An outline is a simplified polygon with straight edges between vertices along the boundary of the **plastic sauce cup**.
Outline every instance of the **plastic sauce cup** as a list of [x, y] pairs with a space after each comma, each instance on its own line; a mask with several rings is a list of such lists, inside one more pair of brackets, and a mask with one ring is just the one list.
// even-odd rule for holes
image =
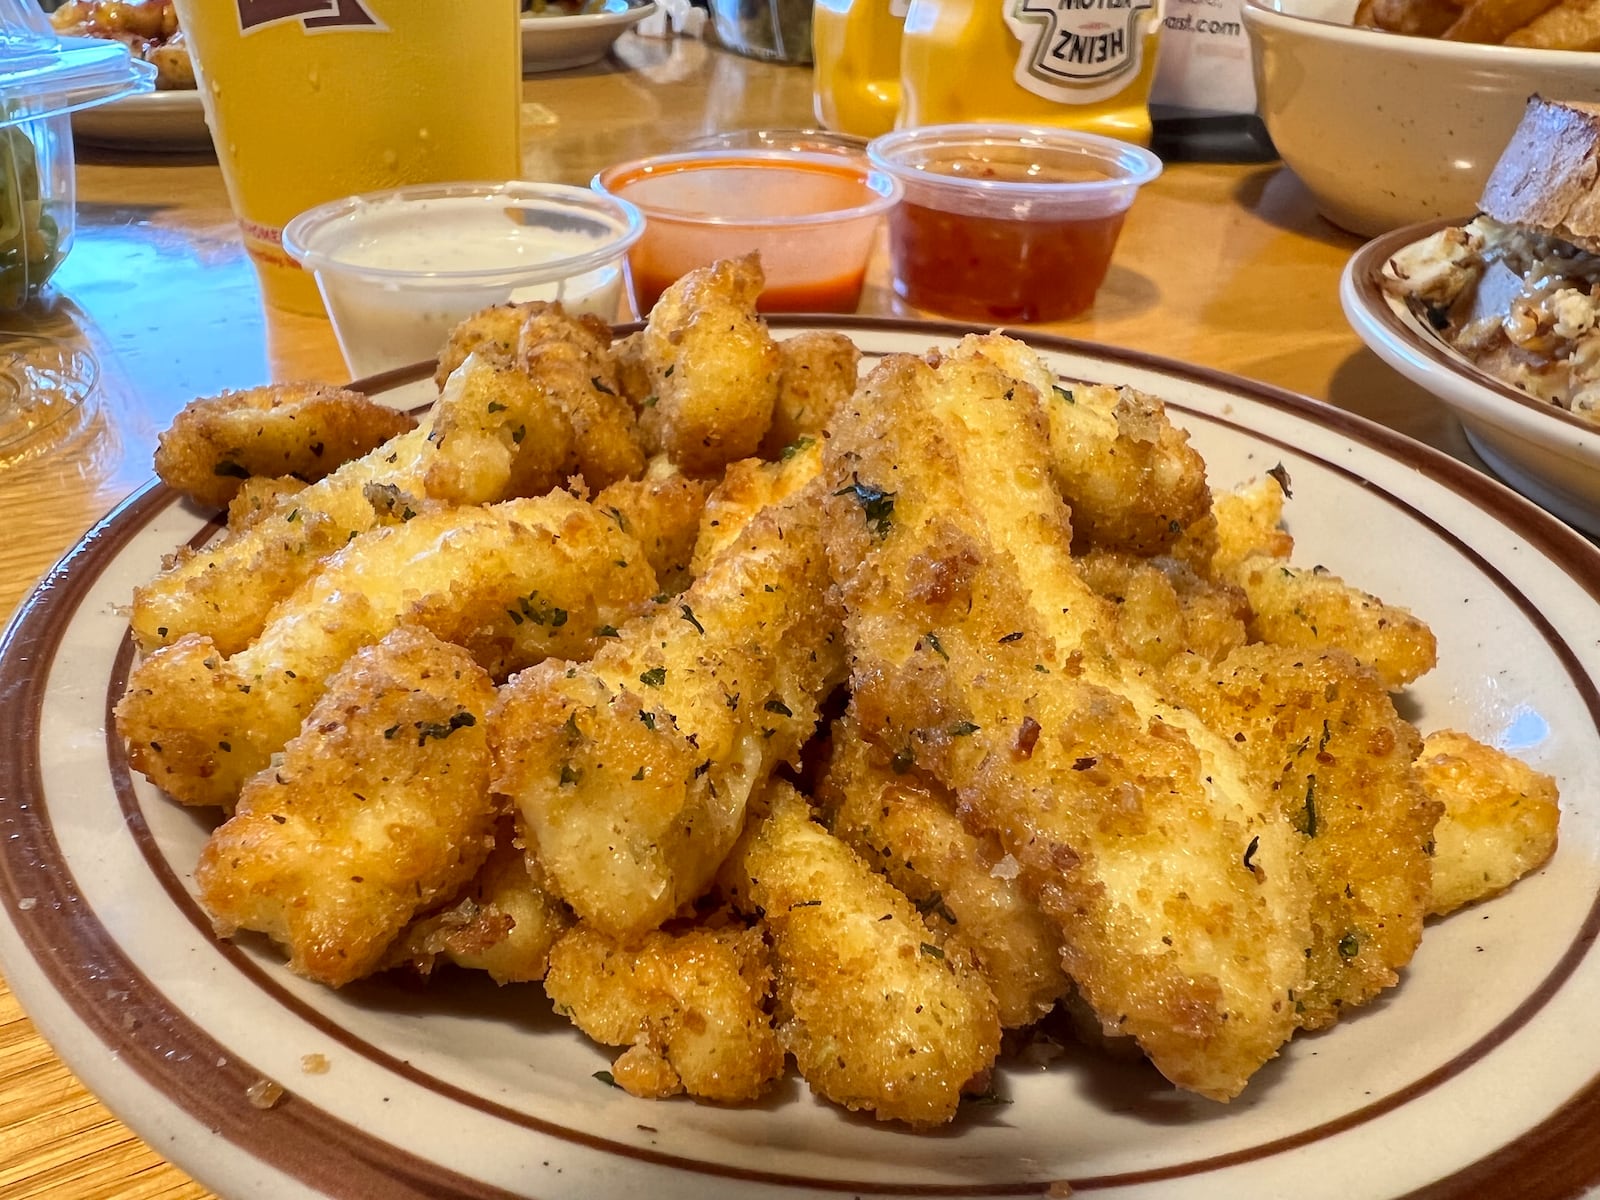
[[635, 203], [647, 217], [646, 233], [628, 254], [638, 310], [646, 314], [666, 288], [691, 269], [759, 250], [767, 284], [757, 306], [764, 312], [855, 312], [879, 220], [900, 196], [900, 184], [861, 159], [841, 154], [749, 149], [720, 149], [670, 154], [613, 166], [595, 176], [594, 189]]
[[356, 378], [436, 356], [456, 322], [482, 308], [511, 301], [558, 300], [571, 312], [589, 312], [611, 321], [623, 314], [623, 256], [644, 230], [643, 216], [632, 205], [578, 186], [511, 182], [500, 184], [421, 185], [335, 200], [293, 218], [284, 229], [284, 249], [315, 277], [349, 369]]
[[868, 144], [869, 161], [902, 182], [905, 197], [890, 216], [889, 246], [894, 291], [911, 305], [944, 316], [987, 322], [1050, 322], [1072, 317], [1090, 307], [1106, 275], [1125, 216], [1140, 186], [1155, 180], [1163, 165], [1150, 151], [1114, 139], [1069, 130], [1015, 125], [961, 125], [924, 126], [883, 135]]

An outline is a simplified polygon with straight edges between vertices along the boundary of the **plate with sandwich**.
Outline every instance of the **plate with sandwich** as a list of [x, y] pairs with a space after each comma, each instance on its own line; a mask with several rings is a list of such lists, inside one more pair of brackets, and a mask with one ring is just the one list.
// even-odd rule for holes
[[1347, 317], [1362, 340], [1385, 362], [1453, 407], [1472, 446], [1498, 475], [1542, 506], [1593, 535], [1600, 535], [1600, 186], [1600, 104], [1533, 97], [1485, 186], [1475, 218], [1426, 222], [1394, 231], [1368, 243], [1351, 258], [1341, 280], [1341, 300]]

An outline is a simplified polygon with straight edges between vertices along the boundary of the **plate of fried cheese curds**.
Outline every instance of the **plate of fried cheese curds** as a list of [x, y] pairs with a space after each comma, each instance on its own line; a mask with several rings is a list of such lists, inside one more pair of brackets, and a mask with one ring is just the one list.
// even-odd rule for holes
[[487, 309], [462, 324], [433, 363], [342, 388], [284, 384], [195, 401], [162, 437], [155, 480], [92, 530], [22, 606], [1, 643], [0, 965], [45, 1037], [119, 1117], [199, 1182], [229, 1197], [785, 1197], [816, 1196], [1395, 1197], [1572, 1196], [1598, 1186], [1600, 927], [1600, 649], [1592, 635], [1600, 550], [1516, 494], [1442, 454], [1316, 401], [1135, 351], [905, 321], [760, 317], [758, 261], [709, 266], [671, 288], [642, 327], [618, 330], [541, 303]]

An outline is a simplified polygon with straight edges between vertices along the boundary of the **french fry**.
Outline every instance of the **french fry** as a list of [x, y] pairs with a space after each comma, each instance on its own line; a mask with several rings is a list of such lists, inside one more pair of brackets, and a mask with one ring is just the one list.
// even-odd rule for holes
[[1553, 0], [1470, 0], [1458, 19], [1447, 28], [1442, 35], [1446, 40], [1494, 44], [1501, 43], [1510, 34], [1526, 25], [1552, 7]]
[[1600, 49], [1600, 0], [1566, 0], [1545, 10], [1526, 24], [1510, 33], [1504, 40], [1507, 45], [1544, 49], [1589, 50]]

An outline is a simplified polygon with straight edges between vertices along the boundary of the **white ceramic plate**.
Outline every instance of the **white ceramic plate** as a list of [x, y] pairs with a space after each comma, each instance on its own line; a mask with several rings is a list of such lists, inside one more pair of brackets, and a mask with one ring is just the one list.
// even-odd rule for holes
[[1495, 472], [1530, 498], [1593, 535], [1600, 535], [1600, 428], [1558, 407], [1542, 402], [1481, 370], [1443, 341], [1429, 323], [1382, 287], [1383, 265], [1399, 250], [1448, 225], [1465, 223], [1460, 218], [1410, 226], [1372, 240], [1353, 255], [1342, 274], [1340, 294], [1345, 314], [1358, 335], [1382, 360], [1454, 408], [1472, 445]]
[[655, 0], [605, 0], [600, 11], [575, 15], [523, 17], [521, 22], [523, 74], [554, 71], [585, 65], [604, 58], [620, 35], [656, 10]]
[[107, 104], [80, 110], [71, 114], [75, 142], [84, 145], [149, 152], [212, 151], [213, 146], [199, 91], [189, 89], [150, 92], [131, 96]]
[[[378, 979], [335, 992], [298, 980], [258, 942], [217, 943], [191, 895], [191, 873], [207, 823], [130, 776], [107, 719], [132, 658], [123, 605], [171, 547], [204, 533], [206, 519], [152, 484], [94, 529], [21, 609], [0, 650], [0, 957], [21, 1002], [84, 1081], [156, 1148], [230, 1200], [307, 1197], [774, 1200], [808, 1196], [1040, 1196], [1056, 1181], [1104, 1199], [1573, 1197], [1600, 1181], [1600, 953], [1593, 945], [1600, 922], [1600, 645], [1594, 636], [1600, 550], [1484, 474], [1347, 414], [1263, 386], [1127, 352], [1038, 338], [1064, 377], [1132, 384], [1166, 397], [1225, 486], [1283, 463], [1294, 482], [1289, 519], [1301, 562], [1325, 564], [1420, 612], [1439, 634], [1441, 667], [1407, 693], [1406, 710], [1422, 727], [1455, 726], [1512, 749], [1559, 779], [1565, 801], [1560, 849], [1550, 865], [1497, 900], [1433, 925], [1399, 989], [1325, 1034], [1298, 1038], [1227, 1107], [1176, 1092], [1147, 1068], [1076, 1053], [1047, 1067], [1007, 1066], [996, 1079], [1004, 1104], [967, 1109], [949, 1130], [921, 1135], [842, 1112], [788, 1081], [765, 1104], [739, 1109], [636, 1100], [592, 1077], [611, 1059], [553, 1016], [538, 987], [497, 989], [460, 974], [426, 988]], [[957, 328], [845, 318], [833, 323], [874, 353], [924, 350]], [[395, 404], [417, 403], [430, 392], [419, 369], [367, 385]], [[276, 1108], [252, 1108], [246, 1090], [265, 1077], [287, 1089]], [[307, 1054], [326, 1056], [325, 1074], [301, 1069]], [[807, 324], [774, 320], [783, 335]]]

